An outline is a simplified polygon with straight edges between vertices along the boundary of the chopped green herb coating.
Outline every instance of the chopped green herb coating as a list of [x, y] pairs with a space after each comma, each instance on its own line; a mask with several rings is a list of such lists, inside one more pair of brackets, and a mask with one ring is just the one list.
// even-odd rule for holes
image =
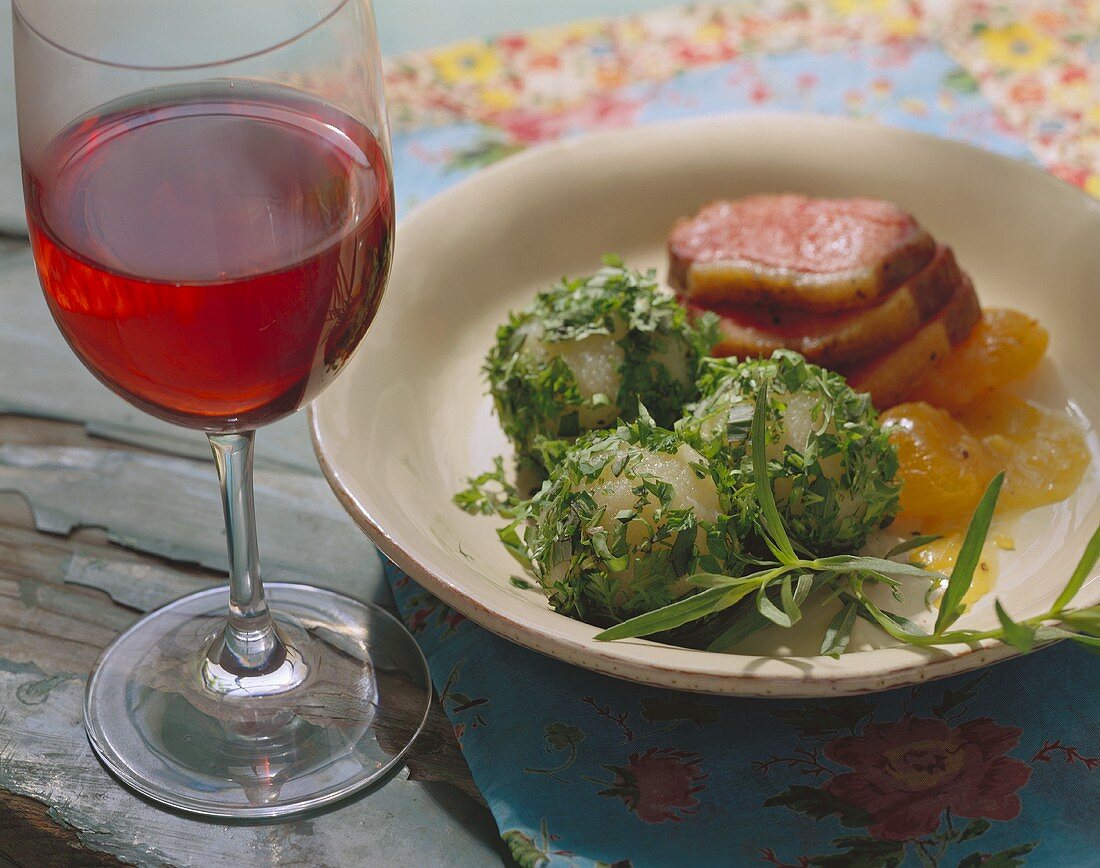
[[654, 272], [642, 273], [625, 269], [616, 257], [606, 257], [606, 266], [592, 276], [565, 280], [538, 294], [533, 303], [501, 326], [483, 369], [504, 431], [514, 443], [520, 462], [546, 468], [561, 449], [547, 451], [539, 446], [558, 439], [571, 440], [585, 431], [610, 428], [619, 419], [636, 420], [640, 403], [645, 405], [659, 424], [669, 427], [681, 415], [684, 405], [695, 398], [695, 364], [713, 343], [713, 321], [692, 325], [680, 303], [659, 289]]
[[897, 512], [900, 483], [895, 479], [898, 467], [897, 453], [880, 427], [869, 397], [850, 388], [840, 375], [809, 363], [797, 353], [779, 350], [769, 359], [739, 362], [735, 359], [705, 359], [700, 366], [700, 399], [677, 426], [682, 436], [711, 462], [727, 467], [734, 489], [731, 493], [733, 510], [755, 511], [757, 501], [748, 439], [756, 397], [767, 384], [766, 449], [768, 476], [772, 481], [777, 506], [792, 540], [803, 548], [824, 554], [859, 550], [872, 530], [889, 524]]
[[522, 539], [523, 554], [556, 610], [592, 623], [606, 624], [658, 608], [696, 590], [685, 578], [699, 572], [727, 572], [741, 569], [739, 535], [748, 528], [727, 515], [722, 470], [716, 470], [674, 432], [658, 427], [642, 406], [639, 420], [611, 431], [584, 434], [553, 469], [547, 481], [501, 538]]

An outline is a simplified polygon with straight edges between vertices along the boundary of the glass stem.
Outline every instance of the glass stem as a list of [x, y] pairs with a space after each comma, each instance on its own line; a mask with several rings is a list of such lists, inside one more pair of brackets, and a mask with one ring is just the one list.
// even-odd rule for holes
[[220, 481], [228, 547], [230, 594], [229, 613], [217, 663], [228, 672], [243, 676], [259, 676], [279, 668], [286, 657], [286, 649], [278, 635], [266, 602], [260, 574], [253, 491], [253, 452], [255, 431], [236, 434], [208, 434]]

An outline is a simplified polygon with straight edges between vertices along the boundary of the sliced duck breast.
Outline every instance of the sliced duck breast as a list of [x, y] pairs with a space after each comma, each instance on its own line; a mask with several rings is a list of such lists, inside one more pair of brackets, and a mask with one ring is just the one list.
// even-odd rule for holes
[[[728, 305], [713, 305], [710, 309], [720, 316], [720, 340], [713, 350], [716, 356], [766, 357], [779, 347], [795, 350], [812, 362], [827, 367], [849, 365], [880, 353], [899, 344], [919, 329], [921, 324], [932, 318], [966, 279], [949, 247], [940, 246], [929, 264], [885, 296], [873, 307], [837, 313], [817, 313], [785, 308], [769, 309]], [[689, 308], [696, 316], [707, 308], [689, 301]]]
[[935, 241], [910, 215], [892, 203], [867, 198], [817, 199], [795, 194], [772, 194], [709, 203], [693, 217], [675, 224], [669, 239], [669, 283], [688, 301], [702, 305], [727, 304], [791, 307], [821, 313], [868, 307], [926, 266], [936, 253]]
[[870, 393], [875, 406], [880, 409], [888, 408], [904, 400], [917, 382], [939, 359], [943, 358], [966, 339], [982, 316], [981, 308], [972, 283], [967, 277], [941, 311], [909, 338], [894, 348], [863, 362], [841, 370], [850, 385], [858, 391]]

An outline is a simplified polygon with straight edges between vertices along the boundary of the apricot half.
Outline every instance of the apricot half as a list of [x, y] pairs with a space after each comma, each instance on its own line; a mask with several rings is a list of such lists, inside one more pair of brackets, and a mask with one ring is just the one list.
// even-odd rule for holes
[[903, 483], [900, 499], [900, 517], [910, 519], [923, 530], [938, 530], [955, 526], [960, 520], [965, 522], [998, 469], [994, 457], [982, 442], [946, 412], [922, 402], [900, 404], [884, 412], [879, 419], [898, 451], [900, 477]]
[[998, 510], [1030, 509], [1064, 499], [1076, 489], [1091, 458], [1082, 431], [1071, 419], [1041, 409], [1010, 395], [995, 393], [952, 414], [923, 402], [902, 403], [881, 414], [880, 420], [898, 451], [899, 475], [903, 482], [899, 517], [910, 520], [924, 531], [941, 532], [963, 530], [992, 477], [1001, 469], [1006, 473]]
[[955, 408], [962, 407], [1004, 385], [1024, 378], [1039, 364], [1046, 350], [1049, 339], [1047, 331], [1034, 319], [1016, 310], [991, 308], [984, 311], [983, 316], [965, 340], [923, 374], [908, 396], [910, 401], [923, 401], [936, 407]]

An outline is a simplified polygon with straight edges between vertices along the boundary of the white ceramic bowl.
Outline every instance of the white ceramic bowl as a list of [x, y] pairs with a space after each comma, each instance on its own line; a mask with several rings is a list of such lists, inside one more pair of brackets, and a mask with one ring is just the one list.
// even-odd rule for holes
[[[786, 115], [703, 119], [606, 133], [534, 149], [479, 174], [422, 206], [401, 223], [387, 298], [360, 351], [340, 378], [313, 406], [314, 443], [326, 475], [354, 519], [386, 555], [439, 597], [487, 629], [537, 651], [614, 676], [686, 690], [750, 695], [819, 696], [866, 692], [953, 674], [1013, 655], [1000, 644], [930, 650], [888, 646], [888, 640], [865, 626], [841, 660], [810, 656], [821, 634], [792, 640], [791, 631], [765, 633], [737, 655], [674, 648], [644, 640], [595, 643], [595, 628], [551, 611], [542, 595], [510, 584], [519, 568], [495, 538], [499, 520], [462, 514], [450, 501], [467, 477], [490, 467], [493, 455], [511, 453], [493, 415], [479, 369], [498, 322], [556, 278], [595, 271], [604, 252], [620, 253], [630, 266], [663, 268], [664, 241], [672, 222], [713, 198], [794, 190], [820, 196], [866, 195], [892, 200], [911, 212], [938, 238], [952, 245], [986, 304], [1018, 307], [1039, 317], [1051, 332], [1050, 359], [1031, 387], [1046, 406], [1078, 414], [1088, 427], [1095, 461], [1076, 496], [1030, 514], [1016, 528], [1017, 551], [1003, 558], [995, 594], [1017, 618], [1041, 613], [1056, 595], [1100, 518], [1095, 427], [1100, 421], [1100, 202], [1034, 168], [957, 143], [865, 122]], [[959, 627], [995, 625], [990, 595], [959, 622]], [[1100, 575], [1093, 575], [1077, 599], [1094, 605], [1100, 600]]]

